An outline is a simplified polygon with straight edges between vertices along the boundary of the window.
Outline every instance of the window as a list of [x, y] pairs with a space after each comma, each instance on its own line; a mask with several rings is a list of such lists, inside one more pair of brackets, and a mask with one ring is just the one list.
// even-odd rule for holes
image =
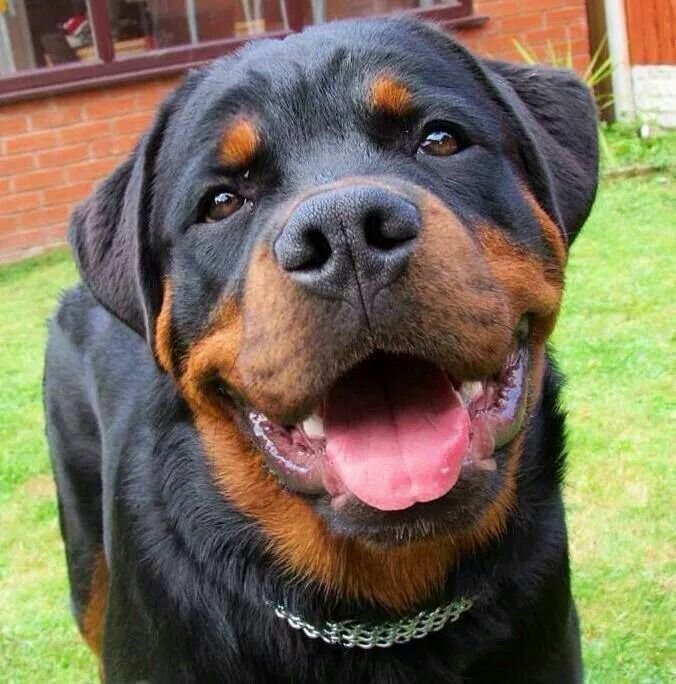
[[360, 17], [406, 12], [451, 23], [470, 17], [473, 8], [470, 0], [0, 0], [0, 102], [175, 71], [204, 62], [259, 36], [282, 36], [309, 25], [346, 17]]
[[[5, 75], [18, 71], [57, 65], [75, 59], [80, 45], [91, 43], [91, 35], [88, 13], [85, 3], [56, 0], [49, 2], [41, 2], [33, 0], [0, 0], [0, 74]], [[84, 60], [96, 57], [91, 54], [79, 58]]]

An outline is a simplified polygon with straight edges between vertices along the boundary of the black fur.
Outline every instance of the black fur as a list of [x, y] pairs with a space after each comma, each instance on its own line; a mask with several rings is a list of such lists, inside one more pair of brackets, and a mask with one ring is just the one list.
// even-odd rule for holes
[[[550, 362], [541, 401], [529, 421], [519, 469], [516, 503], [505, 533], [448, 570], [447, 596], [480, 595], [476, 605], [456, 623], [415, 643], [383, 650], [351, 651], [308, 639], [280, 622], [264, 603], [265, 598], [280, 600], [311, 620], [344, 615], [378, 620], [383, 613], [290, 579], [269, 557], [263, 532], [214, 487], [191, 415], [173, 380], [157, 367], [148, 345], [161, 302], [161, 282], [168, 275], [175, 288], [172, 327], [175, 358], [198, 336], [223, 290], [239, 292], [248, 259], [277, 205], [317, 178], [383, 173], [403, 176], [437, 194], [464, 220], [483, 216], [506, 228], [511, 238], [537, 253], [544, 250], [518, 188], [525, 183], [571, 243], [588, 214], [596, 187], [597, 163], [594, 108], [585, 87], [570, 73], [478, 60], [442, 34], [423, 25], [398, 20], [327, 25], [280, 42], [262, 41], [191, 74], [160, 110], [153, 127], [131, 156], [73, 216], [70, 238], [84, 282], [65, 295], [50, 327], [45, 380], [47, 431], [57, 485], [75, 616], [81, 621], [87, 600], [94, 556], [103, 546], [110, 575], [103, 647], [103, 666], [106, 682], [334, 682], [569, 683], [582, 681], [577, 619], [570, 591], [566, 532], [561, 496], [564, 455], [563, 417], [558, 404], [560, 380]], [[419, 105], [454, 118], [476, 146], [445, 176], [438, 166], [417, 166], [367, 136], [357, 103], [365, 69], [391, 68], [408, 84], [420, 86]], [[243, 109], [255, 114], [275, 132], [253, 165], [247, 191], [256, 194], [256, 218], [244, 209], [224, 234], [192, 230], [202, 191], [215, 181], [214, 160], [221, 123], [229, 112]]]

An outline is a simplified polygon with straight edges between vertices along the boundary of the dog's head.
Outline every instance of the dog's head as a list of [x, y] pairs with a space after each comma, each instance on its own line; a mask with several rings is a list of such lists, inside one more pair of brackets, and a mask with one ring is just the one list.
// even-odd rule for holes
[[[427, 575], [439, 576], [462, 540], [480, 541], [500, 532], [514, 495], [523, 433], [538, 400], [544, 369], [544, 347], [559, 310], [567, 252], [589, 211], [597, 183], [596, 114], [588, 91], [571, 72], [479, 60], [440, 32], [421, 24], [395, 20], [327, 25], [278, 42], [262, 41], [193, 73], [167, 101], [132, 157], [75, 214], [70, 236], [83, 278], [99, 301], [148, 340], [159, 365], [172, 376], [191, 409], [217, 483], [228, 500], [260, 523], [279, 558], [293, 569], [329, 583], [343, 572], [345, 591], [361, 592], [348, 564], [374, 567], [396, 560], [401, 584], [406, 584], [404, 559], [423, 558]], [[393, 606], [409, 600], [390, 588], [387, 597], [374, 586], [371, 596]]]

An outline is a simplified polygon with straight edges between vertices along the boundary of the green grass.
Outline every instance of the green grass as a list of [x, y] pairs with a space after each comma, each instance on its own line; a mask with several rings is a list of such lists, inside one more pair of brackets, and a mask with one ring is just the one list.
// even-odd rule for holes
[[630, 166], [640, 166], [649, 165], [665, 167], [676, 163], [676, 134], [662, 129], [656, 126], [651, 126], [649, 138], [642, 139], [637, 134], [639, 123], [625, 123], [601, 124], [600, 133], [606, 141], [602, 148], [601, 162], [603, 169], [609, 171], [624, 168]]
[[59, 291], [76, 279], [74, 265], [65, 251], [56, 251], [44, 256], [0, 269], [0, 326], [2, 342], [0, 346], [0, 674], [0, 680], [7, 683], [90, 682], [96, 679], [93, 659], [82, 645], [70, 617], [64, 560], [58, 532], [57, 515], [44, 441], [41, 402], [41, 379], [46, 317], [53, 308]]
[[672, 473], [676, 416], [676, 348], [675, 343], [676, 289], [673, 260], [676, 253], [676, 198], [671, 177], [655, 176], [648, 178], [607, 182], [602, 188], [591, 219], [572, 251], [562, 318], [554, 337], [558, 360], [568, 379], [564, 400], [569, 412], [569, 467], [566, 496], [572, 545], [574, 588], [582, 613], [588, 682], [638, 684], [674, 681], [676, 652], [674, 614], [675, 538], [671, 507], [676, 479]]
[[45, 463], [41, 405], [41, 358], [45, 336], [45, 320], [53, 308], [58, 291], [76, 279], [75, 270], [70, 259], [64, 251], [55, 251], [41, 258], [27, 260], [0, 270], [0, 328], [3, 342], [0, 346], [0, 442], [0, 503], [4, 500], [15, 488], [29, 476], [45, 472]]
[[[572, 252], [563, 312], [554, 340], [560, 364], [569, 379], [564, 399], [569, 410], [570, 462], [566, 495], [573, 558], [574, 588], [582, 619], [587, 679], [592, 684], [649, 684], [675, 681], [674, 528], [670, 521], [674, 487], [673, 458], [676, 388], [674, 329], [676, 293], [673, 258], [676, 253], [676, 203], [672, 177], [654, 176], [605, 182], [592, 216]], [[44, 444], [40, 404], [40, 381], [46, 317], [61, 289], [75, 280], [73, 265], [62, 251], [0, 270], [0, 416], [0, 669], [2, 682], [86, 682], [95, 680], [95, 662], [81, 644], [69, 615], [65, 571]]]

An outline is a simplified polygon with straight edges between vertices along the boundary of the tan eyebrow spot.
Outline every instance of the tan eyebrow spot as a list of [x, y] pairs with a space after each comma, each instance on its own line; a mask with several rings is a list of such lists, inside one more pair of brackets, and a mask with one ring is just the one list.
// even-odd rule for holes
[[395, 116], [402, 116], [412, 109], [413, 98], [409, 90], [392, 76], [388, 74], [381, 74], [375, 78], [370, 88], [368, 99], [368, 103], [371, 108], [382, 111]]
[[251, 162], [256, 152], [259, 145], [259, 137], [255, 127], [252, 121], [244, 117], [240, 117], [231, 123], [226, 129], [222, 137], [220, 151], [221, 149], [221, 161], [228, 166], [245, 166]]

